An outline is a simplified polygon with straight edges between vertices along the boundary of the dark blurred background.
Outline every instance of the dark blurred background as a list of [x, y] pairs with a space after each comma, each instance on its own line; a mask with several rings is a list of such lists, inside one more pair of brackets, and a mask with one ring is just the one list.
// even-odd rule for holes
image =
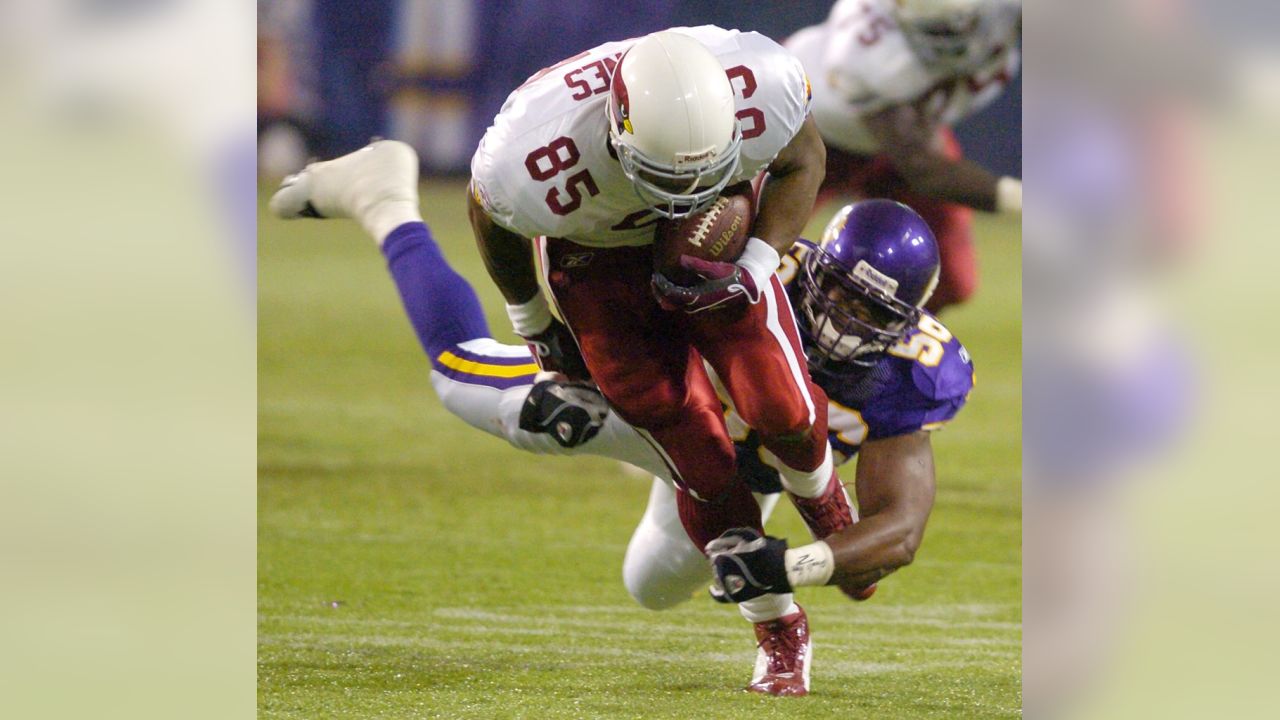
[[[416, 146], [428, 174], [465, 173], [473, 150], [508, 93], [536, 71], [603, 42], [637, 36], [673, 26], [710, 24], [760, 32], [780, 42], [797, 30], [824, 20], [832, 4], [829, 0], [794, 0], [784, 3], [743, 0], [595, 2], [589, 0], [287, 0], [259, 0], [259, 127], [263, 171], [269, 175], [294, 171], [309, 157], [329, 158], [357, 149], [374, 136], [399, 138]], [[956, 128], [967, 155], [1000, 174], [1021, 176], [1021, 86], [1017, 82], [991, 106]]]

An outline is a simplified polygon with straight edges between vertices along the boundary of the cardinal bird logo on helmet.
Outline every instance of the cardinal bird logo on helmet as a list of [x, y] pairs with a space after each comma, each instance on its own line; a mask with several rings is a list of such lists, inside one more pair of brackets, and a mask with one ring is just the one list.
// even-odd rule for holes
[[616, 125], [616, 132], [620, 134], [624, 132], [635, 134], [630, 120], [628, 92], [621, 71], [622, 60], [620, 60], [612, 76], [611, 91], [611, 102], [613, 106], [613, 115]]
[[[689, 216], [709, 206], [734, 176], [741, 163], [740, 152], [743, 140], [739, 120], [735, 117], [733, 88], [719, 59], [696, 39], [678, 32], [662, 31], [642, 38], [627, 50], [614, 68], [606, 105], [611, 146], [624, 174], [640, 199], [657, 213], [672, 219]], [[634, 98], [630, 96], [631, 85], [637, 90]]]

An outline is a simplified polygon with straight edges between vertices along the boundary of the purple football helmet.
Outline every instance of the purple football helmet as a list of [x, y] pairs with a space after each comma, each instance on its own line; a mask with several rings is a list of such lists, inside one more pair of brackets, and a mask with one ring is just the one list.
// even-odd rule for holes
[[809, 250], [798, 279], [802, 291], [800, 327], [807, 337], [807, 354], [812, 370], [833, 374], [845, 374], [874, 365], [882, 353], [903, 336], [915, 322], [922, 306], [930, 298], [938, 281], [940, 265], [936, 239], [925, 221], [906, 205], [888, 200], [869, 200], [845, 206], [830, 220], [819, 245]]

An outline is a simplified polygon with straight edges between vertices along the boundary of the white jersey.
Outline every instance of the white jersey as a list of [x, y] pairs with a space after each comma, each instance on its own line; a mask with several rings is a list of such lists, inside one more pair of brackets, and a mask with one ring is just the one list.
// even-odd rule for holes
[[[471, 163], [473, 195], [496, 223], [524, 237], [550, 236], [598, 247], [650, 245], [657, 216], [636, 193], [609, 146], [606, 106], [611, 75], [618, 59], [637, 39], [600, 45], [539, 72], [510, 94], [480, 143]], [[753, 178], [765, 169], [798, 132], [809, 111], [809, 84], [799, 61], [775, 42], [757, 33], [702, 26], [672, 29], [695, 38], [721, 61], [732, 83], [743, 137], [740, 167], [729, 184]]]
[[1003, 31], [989, 47], [986, 56], [976, 58], [966, 71], [941, 71], [926, 66], [914, 52], [893, 17], [893, 0], [842, 0], [835, 5], [825, 23], [800, 30], [786, 41], [787, 48], [800, 58], [813, 83], [813, 116], [826, 144], [852, 153], [875, 154], [881, 150], [861, 120], [894, 105], [918, 102], [926, 114], [939, 125], [951, 125], [981, 109], [997, 97], [1016, 74], [1020, 60], [1017, 44], [1017, 9], [1001, 8], [1000, 24]]

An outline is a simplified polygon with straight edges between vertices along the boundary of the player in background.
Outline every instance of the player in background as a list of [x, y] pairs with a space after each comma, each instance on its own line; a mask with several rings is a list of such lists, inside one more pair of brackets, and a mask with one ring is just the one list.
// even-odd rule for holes
[[786, 40], [786, 47], [801, 59], [813, 85], [813, 115], [828, 150], [826, 178], [818, 195], [818, 205], [837, 197], [888, 197], [910, 205], [926, 219], [940, 243], [942, 266], [940, 283], [928, 307], [933, 312], [971, 297], [977, 285], [977, 267], [972, 235], [972, 210], [1021, 214], [1021, 180], [998, 176], [964, 157], [950, 127], [992, 102], [1017, 75], [1020, 60], [1021, 0], [840, 0], [824, 23], [803, 29]]
[[[711, 373], [782, 469], [783, 483], [804, 521], [821, 538], [853, 523], [852, 507], [835, 470], [827, 436], [827, 400], [808, 376], [795, 322], [775, 270], [802, 230], [823, 176], [825, 150], [808, 112], [809, 84], [797, 59], [763, 35], [705, 26], [658, 32], [640, 39], [606, 43], [539, 72], [510, 95], [472, 157], [470, 219], [486, 267], [505, 299], [515, 332], [528, 341], [543, 369], [594, 381], [611, 405], [663, 458], [674, 481], [681, 525], [698, 548], [734, 526], [762, 529], [758, 504], [736, 472], [736, 458]], [[754, 178], [767, 171], [750, 240], [737, 263], [712, 263], [699, 270], [702, 281], [684, 288], [655, 276], [651, 246], [659, 217], [685, 217], [712, 203], [726, 186]], [[759, 627], [785, 617], [802, 627], [806, 616], [789, 595], [760, 597], [740, 606], [744, 616]], [[564, 323], [554, 318], [538, 281], [539, 270]]]
[[[911, 560], [932, 501], [932, 459], [927, 433], [954, 415], [967, 397], [972, 370], [964, 349], [932, 317], [914, 312], [937, 273], [936, 247], [919, 217], [897, 203], [871, 202], [843, 210], [830, 224], [819, 252], [804, 244], [785, 258], [780, 275], [790, 288], [789, 298], [802, 313], [805, 349], [832, 398], [830, 436], [841, 462], [858, 455], [857, 490], [870, 531], [853, 535], [856, 552], [833, 556], [845, 569], [834, 575], [854, 597], [866, 597], [874, 579]], [[417, 158], [406, 144], [382, 141], [337, 160], [314, 164], [287, 180], [271, 201], [271, 211], [282, 217], [349, 217], [358, 220], [381, 248], [413, 328], [432, 363], [431, 383], [447, 409], [468, 423], [530, 453], [594, 454], [629, 462], [655, 474], [648, 507], [628, 546], [622, 572], [627, 589], [645, 608], [664, 609], [688, 600], [712, 578], [708, 562], [681, 527], [672, 480], [662, 457], [629, 426], [612, 413], [598, 391], [588, 385], [540, 374], [528, 348], [501, 344], [491, 338], [474, 291], [445, 261], [417, 210]], [[808, 691], [808, 629], [778, 620], [783, 632], [765, 633], [751, 690], [796, 696]], [[776, 460], [760, 453], [759, 437], [730, 410], [741, 472], [758, 491], [763, 514], [766, 518], [782, 488]], [[868, 311], [861, 284], [877, 277], [885, 289], [898, 282], [896, 313], [884, 333], [874, 332], [860, 320]], [[905, 241], [911, 261], [895, 267], [884, 262]]]

